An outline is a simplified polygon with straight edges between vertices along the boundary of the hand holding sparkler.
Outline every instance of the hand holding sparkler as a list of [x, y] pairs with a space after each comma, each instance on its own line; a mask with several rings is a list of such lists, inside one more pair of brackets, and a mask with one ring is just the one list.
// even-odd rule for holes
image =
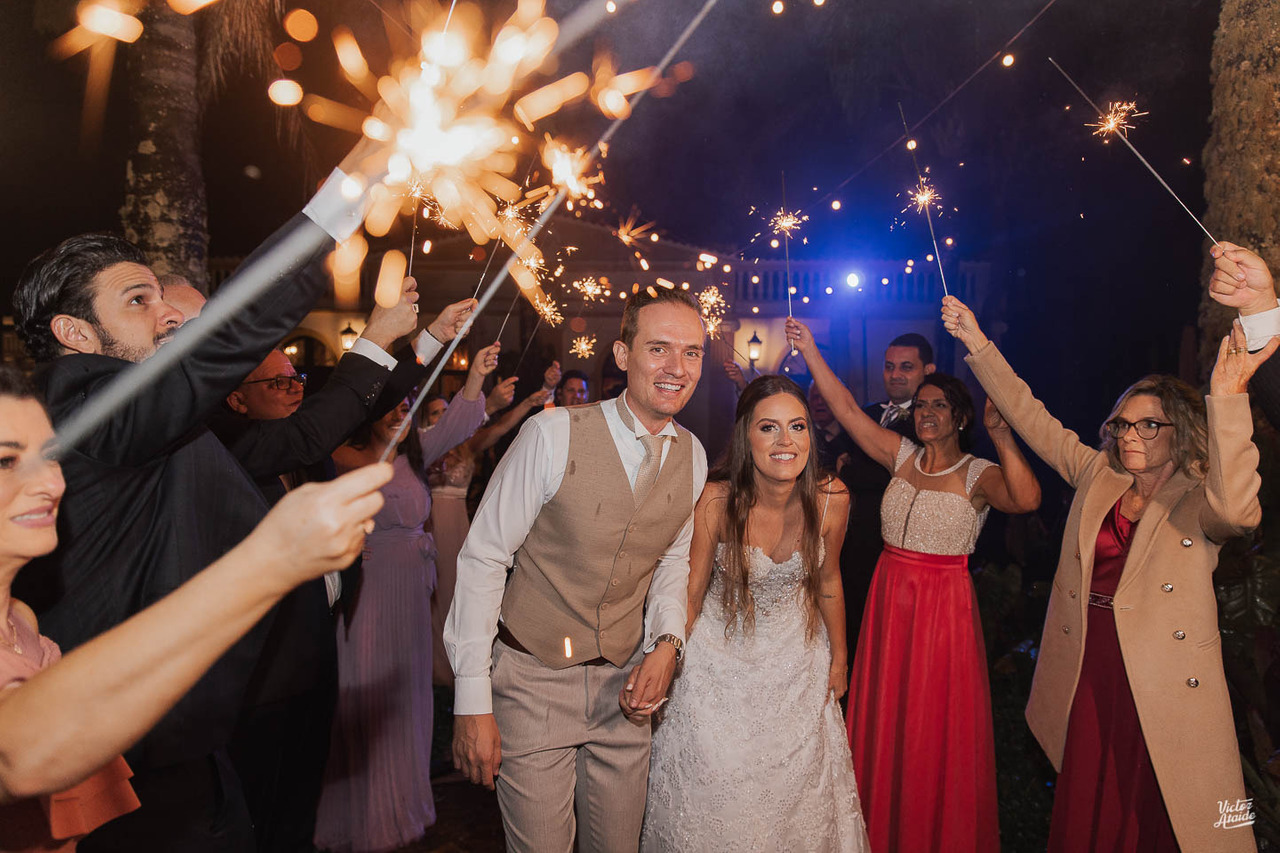
[[514, 400], [517, 377], [512, 376], [497, 383], [486, 395], [486, 414], [491, 416], [508, 407]]
[[1277, 299], [1272, 276], [1264, 260], [1252, 251], [1233, 243], [1223, 241], [1209, 249], [1211, 256], [1215, 259], [1214, 272], [1210, 280], [1209, 291], [1211, 298], [1223, 305], [1238, 309], [1241, 314], [1246, 316], [1277, 307]]
[[461, 393], [462, 397], [467, 400], [476, 400], [481, 398], [483, 386], [487, 376], [497, 368], [499, 352], [501, 348], [501, 344], [496, 342], [475, 353], [468, 372], [467, 378]]
[[944, 326], [952, 336], [964, 343], [970, 354], [976, 353], [986, 347], [989, 341], [978, 325], [975, 313], [956, 297], [950, 295], [943, 298], [941, 314]]
[[463, 334], [477, 304], [477, 299], [469, 298], [446, 306], [428, 327], [428, 332], [439, 342], [446, 343]]
[[785, 325], [785, 336], [793, 352], [798, 352], [807, 359], [809, 355], [816, 352], [816, 343], [809, 328], [804, 324], [794, 318], [787, 318]]
[[544, 380], [542, 389], [549, 393], [554, 392], [560, 381], [561, 375], [561, 367], [559, 361], [553, 361], [544, 373]]
[[741, 368], [736, 362], [731, 359], [723, 362], [723, 368], [726, 375], [740, 391], [744, 390], [749, 384], [744, 375]]
[[416, 331], [418, 320], [418, 295], [416, 281], [411, 276], [403, 279], [398, 302], [394, 306], [388, 307], [375, 303], [361, 337], [390, 352], [395, 341]]

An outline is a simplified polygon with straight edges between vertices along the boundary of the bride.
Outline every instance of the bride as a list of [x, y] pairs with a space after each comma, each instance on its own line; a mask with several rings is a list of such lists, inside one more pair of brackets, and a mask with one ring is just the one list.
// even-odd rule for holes
[[820, 473], [810, 447], [811, 419], [802, 390], [788, 378], [765, 375], [746, 387], [739, 401], [728, 455], [697, 503], [691, 555], [687, 653], [653, 742], [642, 851], [865, 851], [868, 847], [848, 744], [837, 700], [848, 688], [843, 595], [838, 561], [850, 499], [841, 483]]

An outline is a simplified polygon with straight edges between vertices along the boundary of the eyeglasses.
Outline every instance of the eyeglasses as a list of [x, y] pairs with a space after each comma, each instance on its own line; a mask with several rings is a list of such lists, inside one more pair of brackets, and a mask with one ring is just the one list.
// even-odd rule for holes
[[242, 385], [265, 383], [269, 383], [274, 390], [288, 393], [287, 392], [291, 391], [294, 383], [296, 382], [300, 389], [305, 388], [307, 376], [306, 374], [282, 374], [274, 377], [243, 382]]
[[1135, 429], [1139, 437], [1144, 440], [1150, 440], [1156, 438], [1161, 427], [1173, 427], [1174, 423], [1157, 421], [1153, 419], [1143, 419], [1137, 422], [1130, 422], [1121, 418], [1115, 418], [1105, 424], [1105, 429], [1112, 438], [1118, 439], [1126, 435], [1131, 427]]

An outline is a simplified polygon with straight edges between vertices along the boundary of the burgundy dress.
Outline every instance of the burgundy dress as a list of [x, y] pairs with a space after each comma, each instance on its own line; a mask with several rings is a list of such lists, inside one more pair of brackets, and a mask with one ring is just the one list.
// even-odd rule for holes
[[1089, 851], [1104, 853], [1175, 851], [1179, 849], [1148, 752], [1126, 672], [1110, 601], [1122, 578], [1135, 524], [1121, 515], [1118, 501], [1101, 525], [1096, 542], [1084, 654], [1081, 671], [1070, 714], [1061, 773], [1058, 778], [1048, 848], [1051, 853]]

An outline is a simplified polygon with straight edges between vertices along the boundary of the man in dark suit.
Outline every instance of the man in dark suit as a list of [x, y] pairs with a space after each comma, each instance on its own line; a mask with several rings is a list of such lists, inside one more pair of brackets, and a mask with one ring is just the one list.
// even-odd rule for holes
[[[848, 528], [841, 553], [841, 564], [847, 614], [846, 631], [850, 662], [854, 658], [863, 610], [875, 565], [882, 547], [880, 516], [881, 498], [892, 474], [869, 457], [852, 440], [847, 441], [847, 460], [839, 469], [840, 477], [849, 489], [852, 500]], [[911, 407], [912, 399], [924, 377], [935, 371], [933, 348], [929, 341], [920, 334], [908, 333], [896, 337], [884, 352], [883, 379], [888, 400], [864, 406], [864, 412], [883, 426], [911, 439], [916, 439]]]
[[[31, 562], [19, 579], [23, 598], [38, 609], [42, 631], [70, 650], [163, 597], [243, 539], [266, 513], [266, 504], [250, 477], [204, 424], [225, 397], [302, 318], [330, 285], [322, 263], [337, 238], [345, 238], [361, 222], [364, 199], [344, 200], [337, 171], [308, 206], [245, 261], [247, 266], [277, 246], [306, 247], [302, 257], [292, 258], [278, 280], [200, 342], [181, 362], [112, 414], [97, 431], [66, 452], [61, 462], [68, 489], [59, 514], [60, 547], [51, 556]], [[39, 366], [37, 374], [54, 425], [65, 420], [135, 363], [148, 359], [179, 332], [182, 314], [163, 300], [163, 290], [139, 248], [108, 234], [73, 237], [34, 260], [24, 273], [14, 295], [19, 333]], [[99, 829], [80, 844], [80, 851], [181, 851], [240, 853], [255, 846], [238, 778], [224, 750], [270, 622], [266, 619], [234, 646], [128, 755], [142, 808]], [[363, 151], [356, 151], [348, 162], [353, 172]]]
[[[246, 693], [245, 707], [230, 744], [231, 759], [243, 783], [259, 852], [310, 850], [337, 696], [337, 663], [334, 624], [329, 611], [343, 589], [338, 572], [300, 586], [281, 602]], [[303, 400], [303, 381], [283, 351], [273, 349], [215, 413], [207, 424], [251, 476], [271, 506], [287, 492], [286, 480], [299, 470], [324, 461], [369, 414], [398, 362], [390, 353], [396, 342], [418, 327], [416, 282], [406, 278], [400, 300], [394, 308], [375, 307], [364, 330], [321, 389]], [[471, 298], [448, 307], [417, 338], [406, 356], [420, 372], [461, 329], [476, 303]]]

